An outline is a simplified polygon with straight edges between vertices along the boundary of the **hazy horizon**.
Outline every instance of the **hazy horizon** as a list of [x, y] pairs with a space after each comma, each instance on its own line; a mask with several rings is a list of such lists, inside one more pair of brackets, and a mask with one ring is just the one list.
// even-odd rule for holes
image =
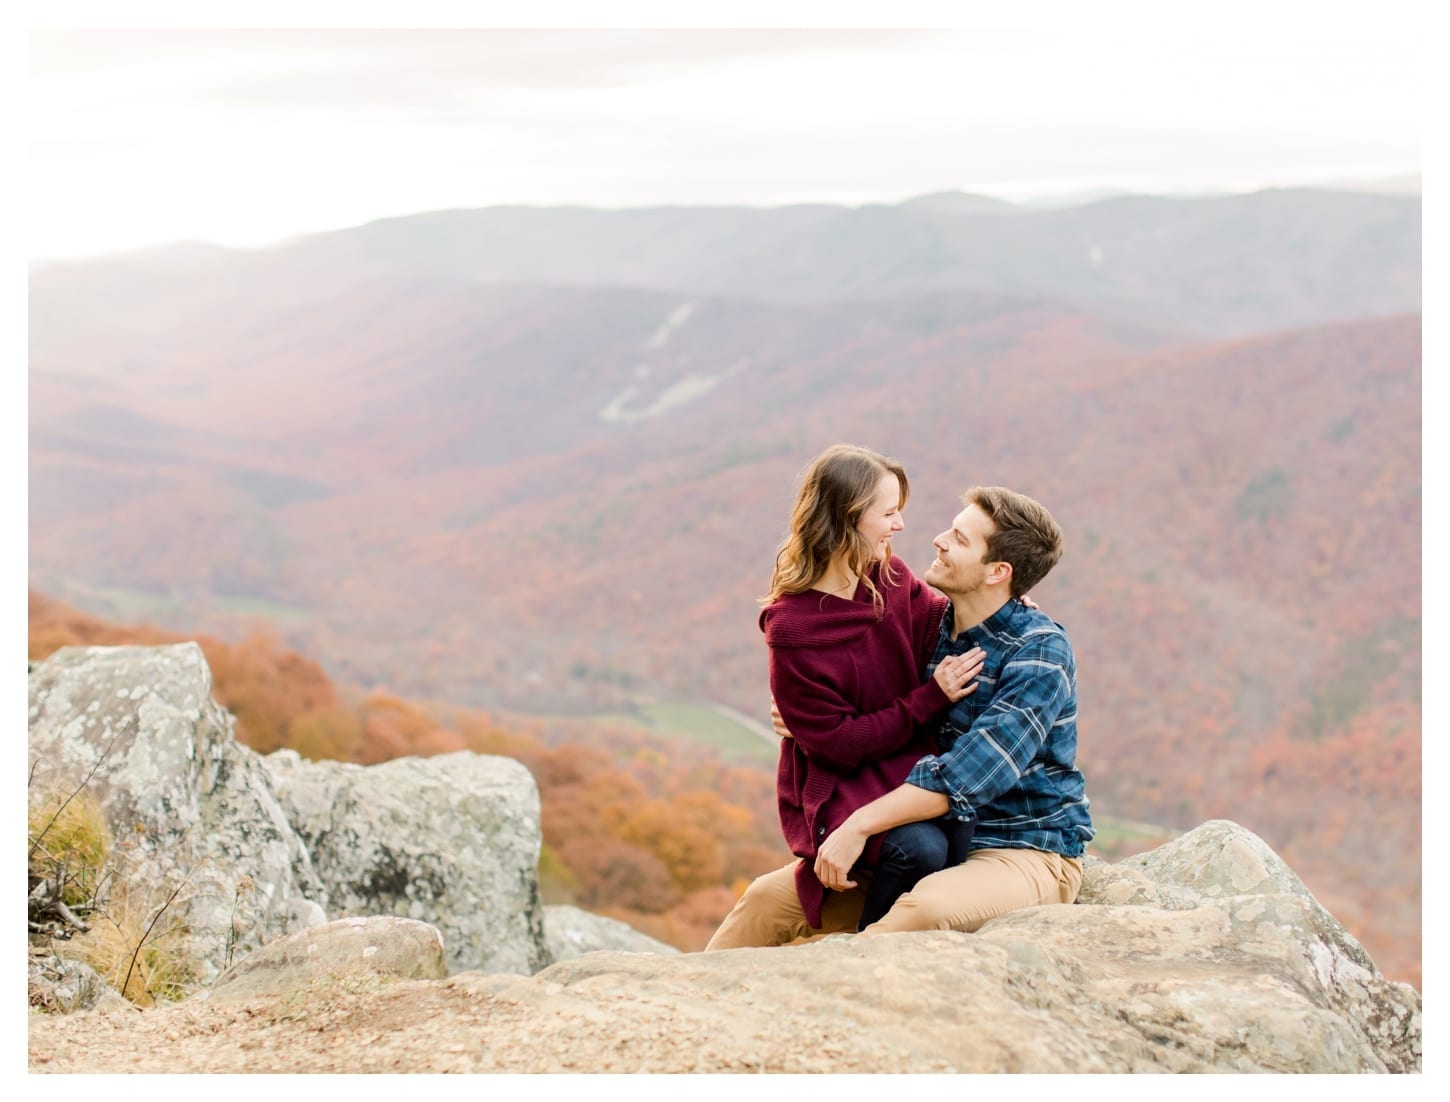
[[897, 198], [845, 203], [828, 199], [802, 199], [793, 204], [666, 202], [636, 205], [511, 203], [500, 203], [468, 208], [441, 208], [384, 214], [358, 222], [290, 232], [272, 239], [241, 244], [196, 238], [179, 238], [155, 241], [96, 252], [30, 257], [28, 263], [32, 270], [61, 264], [82, 262], [148, 251], [187, 247], [211, 247], [235, 251], [259, 250], [285, 246], [288, 242], [317, 234], [346, 231], [376, 222], [439, 213], [443, 210], [484, 210], [498, 208], [562, 209], [567, 208], [625, 212], [639, 209], [735, 207], [765, 210], [792, 205], [836, 205], [851, 208], [876, 205], [895, 205], [931, 196], [954, 194], [1001, 201], [1029, 209], [1057, 209], [1094, 202], [1103, 198], [1133, 195], [1178, 198], [1197, 198], [1215, 195], [1244, 194], [1277, 188], [1309, 188], [1358, 191], [1421, 197], [1422, 179], [1420, 172], [1408, 172], [1376, 177], [1338, 177], [1313, 180], [1285, 181], [1254, 187], [1217, 191], [1145, 192], [1083, 182], [1082, 186], [1025, 197], [961, 189], [950, 191], [927, 191]]

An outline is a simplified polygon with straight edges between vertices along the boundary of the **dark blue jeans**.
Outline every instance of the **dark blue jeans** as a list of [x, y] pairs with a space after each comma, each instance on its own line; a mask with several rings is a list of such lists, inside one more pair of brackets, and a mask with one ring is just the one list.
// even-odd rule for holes
[[946, 818], [909, 823], [891, 829], [883, 835], [879, 859], [870, 877], [858, 932], [884, 916], [899, 897], [910, 890], [926, 875], [960, 864], [967, 856], [968, 846], [975, 829], [975, 820], [965, 821]]

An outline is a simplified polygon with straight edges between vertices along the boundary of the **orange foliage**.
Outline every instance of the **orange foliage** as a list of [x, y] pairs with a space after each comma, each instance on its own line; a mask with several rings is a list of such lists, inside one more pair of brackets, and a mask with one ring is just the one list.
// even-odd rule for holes
[[625, 923], [647, 935], [688, 952], [702, 950], [726, 913], [733, 907], [738, 892], [719, 886], [694, 891], [676, 906], [662, 913], [637, 911], [617, 906], [605, 906], [600, 913]]
[[238, 717], [238, 738], [259, 753], [268, 753], [285, 745], [288, 727], [298, 713], [338, 707], [336, 691], [321, 667], [290, 651], [284, 651], [274, 636], [256, 631], [235, 647], [206, 640], [202, 645], [212, 671], [217, 699]]
[[648, 850], [611, 836], [583, 834], [568, 838], [557, 847], [563, 863], [579, 876], [580, 903], [587, 908], [614, 906], [656, 912], [672, 907], [679, 899], [679, 890], [666, 866]]
[[667, 868], [673, 881], [684, 891], [691, 891], [721, 883], [724, 876], [724, 848], [716, 833], [681, 818], [678, 802], [655, 799], [635, 808], [624, 817], [618, 828], [618, 836], [653, 853]]
[[355, 712], [340, 708], [310, 710], [295, 716], [289, 721], [285, 744], [295, 750], [303, 757], [315, 761], [328, 760], [357, 761], [363, 734], [361, 720]]
[[416, 706], [382, 690], [375, 690], [364, 699], [360, 709], [362, 736], [358, 761], [363, 764], [374, 764], [404, 756], [439, 752], [429, 748], [445, 744], [451, 749], [462, 749], [463, 743], [456, 735], [449, 739], [441, 739], [437, 725], [428, 714]]

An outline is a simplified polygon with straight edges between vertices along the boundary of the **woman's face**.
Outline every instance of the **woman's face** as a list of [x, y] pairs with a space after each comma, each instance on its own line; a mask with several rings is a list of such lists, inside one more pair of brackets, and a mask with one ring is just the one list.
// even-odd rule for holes
[[899, 481], [894, 474], [887, 473], [880, 479], [872, 500], [863, 513], [857, 526], [859, 532], [873, 548], [878, 559], [883, 559], [887, 556], [889, 542], [894, 534], [905, 528], [900, 505], [901, 494]]

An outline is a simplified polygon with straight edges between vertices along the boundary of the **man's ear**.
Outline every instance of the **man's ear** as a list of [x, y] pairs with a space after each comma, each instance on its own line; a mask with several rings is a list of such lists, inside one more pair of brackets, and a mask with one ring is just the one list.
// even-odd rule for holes
[[989, 585], [1010, 584], [1013, 570], [1011, 564], [1005, 561], [999, 561], [990, 564], [984, 582]]

